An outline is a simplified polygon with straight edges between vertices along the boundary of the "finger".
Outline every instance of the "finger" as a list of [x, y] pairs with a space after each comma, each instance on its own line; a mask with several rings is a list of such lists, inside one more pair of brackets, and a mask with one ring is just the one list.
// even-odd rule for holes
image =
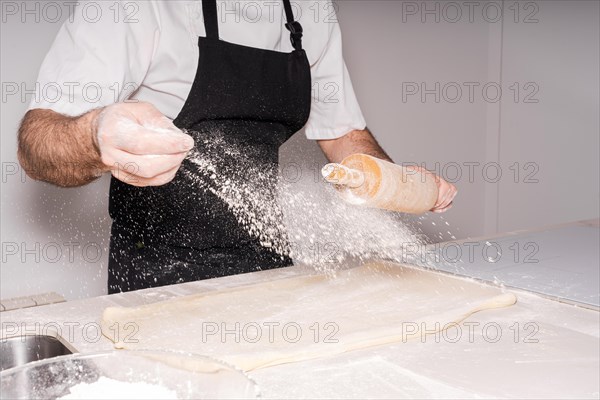
[[440, 205], [440, 208], [443, 208], [449, 204], [452, 200], [456, 194], [456, 189], [453, 185], [449, 185], [448, 190], [447, 190], [443, 200]]
[[448, 189], [444, 195], [440, 203], [436, 208], [443, 208], [451, 202], [452, 198], [452, 190], [453, 189], [449, 188]]
[[446, 207], [454, 198], [457, 192], [456, 188], [452, 185], [447, 183], [444, 186], [443, 191], [439, 191], [440, 195], [436, 204], [432, 207], [431, 212]]
[[164, 131], [176, 133], [182, 133], [182, 131], [174, 125], [172, 121], [161, 113], [156, 114], [152, 114], [149, 118], [142, 121], [142, 125], [147, 128], [155, 130], [159, 130]]
[[441, 206], [444, 202], [450, 190], [449, 184], [447, 184], [444, 180], [439, 187], [438, 194], [438, 198], [433, 208], [437, 208]]
[[437, 208], [442, 204], [443, 199], [440, 195], [437, 200], [432, 209], [436, 209]]
[[112, 176], [121, 181], [130, 185], [135, 186], [140, 186], [139, 183], [142, 178], [135, 175], [131, 170], [127, 168], [113, 168], [111, 171]]
[[453, 207], [454, 203], [452, 202], [449, 203], [449, 204], [444, 207], [439, 209], [438, 211], [441, 212], [445, 212], [449, 210], [449, 209]]
[[431, 210], [435, 213], [443, 213], [447, 211], [451, 208], [453, 207], [453, 203], [451, 201], [448, 205], [442, 208], [433, 210]]
[[454, 186], [450, 184], [445, 180], [439, 176], [434, 174], [438, 188], [438, 198], [436, 203], [433, 208], [440, 206], [444, 200], [445, 197], [452, 188]]
[[167, 130], [177, 132], [181, 132], [181, 130], [175, 126], [171, 120], [158, 110], [155, 106], [150, 103], [144, 102], [139, 102], [135, 103], [132, 103], [132, 107], [129, 110], [136, 118], [139, 124], [150, 129], [161, 130]]
[[108, 166], [112, 169], [118, 169], [125, 170], [134, 175], [149, 179], [153, 178], [180, 166], [182, 161], [186, 158], [187, 152], [168, 155], [135, 155], [114, 149], [112, 156], [113, 163]]
[[143, 155], [153, 154], [157, 155], [174, 154], [188, 151], [195, 145], [192, 137], [181, 132], [169, 131], [159, 131], [145, 128], [139, 125], [126, 127], [127, 131], [122, 131], [118, 133], [114, 144], [116, 148], [132, 154]]
[[132, 102], [124, 103], [125, 109], [129, 113], [134, 116], [140, 124], [145, 120], [156, 117], [158, 115], [162, 115], [158, 109], [152, 104], [148, 102], [140, 101], [136, 101]]
[[439, 208], [442, 209], [446, 208], [448, 205], [452, 203], [455, 198], [457, 191], [455, 187], [451, 187], [453, 188], [451, 189], [446, 197], [446, 198]]
[[173, 180], [176, 175], [179, 168], [177, 167], [152, 178], [147, 178], [131, 174], [131, 173], [126, 170], [122, 169], [117, 169], [112, 171], [112, 175], [123, 182], [133, 186], [141, 187], [154, 186], [160, 186], [168, 183]]

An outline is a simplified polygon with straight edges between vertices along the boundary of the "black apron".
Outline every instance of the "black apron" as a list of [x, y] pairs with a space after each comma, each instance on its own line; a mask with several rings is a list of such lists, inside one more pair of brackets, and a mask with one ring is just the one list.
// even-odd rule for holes
[[[239, 166], [241, 159], [253, 161], [253, 167], [265, 172], [270, 185], [276, 185], [278, 148], [306, 123], [310, 111], [311, 91], [310, 66], [301, 44], [302, 28], [294, 19], [289, 0], [282, 0], [294, 50], [287, 53], [248, 47], [219, 40], [216, 0], [204, 0], [202, 4], [206, 36], [198, 38], [199, 60], [196, 76], [187, 99], [174, 124], [193, 136], [196, 144], [192, 152], [200, 157], [208, 151], [218, 154], [215, 175], [225, 176]], [[139, 188], [111, 178], [109, 213], [113, 220], [109, 256], [109, 294], [291, 265], [291, 259], [262, 246], [260, 240], [243, 227], [228, 206], [211, 191], [202, 189], [192, 178], [207, 173], [189, 158], [184, 161], [173, 181], [164, 186]], [[257, 185], [256, 191], [266, 190], [266, 186]], [[253, 173], [250, 168], [241, 168], [242, 172]]]

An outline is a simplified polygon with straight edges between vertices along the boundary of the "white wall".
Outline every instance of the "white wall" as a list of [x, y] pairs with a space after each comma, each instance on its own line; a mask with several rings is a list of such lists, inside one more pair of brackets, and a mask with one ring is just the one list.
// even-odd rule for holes
[[515, 24], [508, 20], [504, 30], [502, 76], [506, 82], [534, 82], [539, 88], [538, 103], [525, 104], [503, 99], [501, 117], [500, 161], [504, 165], [535, 163], [537, 183], [523, 183], [524, 173], [529, 172], [522, 169], [521, 183], [515, 184], [513, 179], [503, 179], [500, 184], [498, 215], [498, 229], [502, 231], [597, 217], [600, 205], [599, 189], [600, 109], [599, 95], [600, 85], [599, 59], [600, 55], [600, 1], [545, 1], [540, 3], [539, 22], [534, 24]]
[[[362, 1], [341, 3], [339, 16], [344, 34], [345, 54], [368, 125], [395, 162], [424, 162], [429, 169], [449, 172], [458, 162], [461, 175], [465, 175], [464, 162], [485, 163], [487, 103], [479, 99], [469, 102], [466, 93], [455, 104], [444, 100], [454, 94], [441, 92], [444, 85], [456, 83], [461, 87], [463, 82], [486, 82], [488, 78], [488, 47], [491, 26], [482, 18], [475, 18], [473, 22], [463, 20], [456, 23], [435, 22], [434, 16], [426, 15], [426, 23], [422, 23], [421, 14], [410, 15], [410, 6], [416, 4], [421, 10], [425, 7], [421, 3], [392, 1]], [[479, 178], [472, 183], [460, 178], [456, 183], [460, 191], [454, 209], [444, 217], [450, 224], [450, 229], [437, 229], [445, 224], [430, 225], [442, 218], [429, 215], [423, 229], [435, 240], [449, 239], [448, 230], [458, 237], [482, 233], [485, 229], [485, 220], [480, 217], [486, 214], [484, 182]], [[436, 82], [440, 85], [439, 100], [434, 93], [421, 98], [421, 84], [427, 89], [435, 89]], [[410, 96], [407, 88], [414, 83], [419, 89], [419, 93]], [[442, 8], [440, 2], [431, 2], [439, 7], [441, 13]]]
[[[534, 9], [525, 9], [526, 2], [518, 3], [519, 23], [513, 22], [515, 1], [492, 2], [483, 15], [484, 2], [479, 3], [470, 21], [466, 2], [456, 2], [464, 15], [452, 23], [455, 13], [443, 2], [360, 1], [339, 1], [339, 18], [343, 33], [345, 58], [358, 96], [369, 126], [389, 153], [397, 162], [426, 162], [426, 167], [454, 173], [458, 164], [461, 177], [456, 183], [461, 191], [454, 208], [444, 216], [429, 215], [421, 221], [424, 230], [434, 240], [465, 237], [598, 217], [598, 101], [598, 56], [599, 42], [598, 1], [537, 1], [536, 24], [522, 21]], [[4, 298], [53, 290], [71, 298], [99, 295], [106, 291], [106, 257], [110, 222], [107, 213], [108, 177], [82, 189], [61, 189], [24, 179], [19, 171], [11, 173], [16, 164], [16, 129], [28, 103], [11, 94], [1, 103], [2, 209], [2, 257], [0, 297]], [[60, 24], [9, 19], [1, 25], [1, 68], [4, 96], [7, 83], [23, 83], [31, 89], [41, 62]], [[314, 164], [324, 161], [316, 146], [298, 135], [282, 149], [282, 161]], [[422, 102], [419, 95], [403, 97], [403, 86], [412, 84], [462, 86], [463, 98], [455, 103], [449, 101], [454, 92], [441, 93], [439, 103], [430, 94]], [[481, 87], [490, 82], [503, 88], [502, 101], [494, 102], [483, 98]], [[523, 103], [525, 83], [532, 82], [539, 88], [537, 104]], [[526, 162], [536, 163], [538, 183], [523, 183]], [[441, 12], [439, 22], [429, 13], [422, 22], [420, 12], [437, 6]], [[492, 23], [497, 3], [505, 7], [505, 18]], [[516, 82], [521, 86], [520, 100], [515, 103], [510, 86]], [[503, 174], [498, 183], [491, 183], [495, 163], [499, 165]], [[514, 183], [514, 171], [508, 167], [519, 161], [521, 172], [519, 183]], [[465, 82], [479, 84], [470, 103]], [[467, 163], [477, 163], [472, 182]], [[488, 165], [487, 182], [482, 175], [483, 165]], [[100, 260], [96, 260], [96, 248], [102, 248]], [[58, 247], [62, 257], [53, 263]], [[446, 220], [450, 225], [439, 232]]]
[[[1, 208], [2, 264], [0, 272], [0, 298], [6, 298], [55, 291], [70, 299], [101, 295], [106, 292], [108, 242], [110, 223], [107, 212], [108, 186], [108, 177], [80, 189], [64, 189], [33, 181], [26, 177], [18, 165], [16, 154], [16, 130], [31, 97], [24, 92], [33, 89], [39, 67], [61, 24], [69, 16], [66, 11], [59, 22], [50, 22], [41, 17], [37, 23], [34, 15], [29, 15], [23, 24], [20, 17], [6, 17], [1, 26], [1, 64], [2, 96], [0, 127], [2, 171], [1, 190]], [[19, 91], [12, 95], [15, 83]]]

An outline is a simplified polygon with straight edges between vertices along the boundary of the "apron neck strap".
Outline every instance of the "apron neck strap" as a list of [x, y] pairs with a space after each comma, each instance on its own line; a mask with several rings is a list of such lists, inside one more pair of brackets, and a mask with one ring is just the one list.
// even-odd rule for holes
[[218, 26], [218, 22], [217, 7], [216, 0], [202, 0], [202, 4], [203, 16], [206, 33], [207, 38], [219, 39]]
[[[205, 29], [207, 38], [219, 39], [218, 25], [217, 4], [216, 5], [217, 0], [202, 0], [202, 5]], [[303, 29], [299, 22], [295, 21], [292, 8], [289, 0], [283, 0], [284, 9], [286, 16], [287, 23], [285, 25], [286, 29], [290, 32], [290, 40], [295, 50], [302, 50], [302, 43]]]
[[295, 21], [292, 8], [289, 0], [283, 0], [283, 3], [286, 16], [287, 22], [285, 26], [290, 32], [290, 39], [293, 46], [295, 50], [302, 50], [302, 41], [303, 31], [302, 27], [299, 22]]

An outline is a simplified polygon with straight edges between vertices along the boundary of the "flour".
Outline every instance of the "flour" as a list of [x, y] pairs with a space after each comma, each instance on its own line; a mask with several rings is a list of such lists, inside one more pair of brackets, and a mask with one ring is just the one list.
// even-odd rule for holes
[[[386, 259], [398, 262], [407, 262], [407, 246], [420, 247], [423, 243], [422, 238], [410, 230], [397, 213], [347, 204], [332, 187], [324, 181], [320, 174], [303, 173], [293, 179], [284, 179], [276, 165], [265, 164], [247, 149], [232, 143], [222, 134], [216, 133], [203, 140], [196, 140], [196, 147], [187, 158], [195, 168], [183, 170], [184, 174], [201, 191], [209, 191], [223, 201], [235, 216], [240, 226], [253, 237], [258, 238], [264, 247], [279, 255], [291, 257], [295, 262], [314, 266], [317, 270], [327, 272], [334, 271], [342, 262], [351, 259], [359, 262], [372, 258]], [[233, 157], [236, 165], [230, 165]]]
[[124, 382], [104, 377], [100, 377], [97, 382], [89, 383], [80, 383], [70, 388], [70, 393], [58, 399], [150, 399], [162, 399], [166, 400], [178, 398], [175, 392], [163, 386], [140, 382]]

